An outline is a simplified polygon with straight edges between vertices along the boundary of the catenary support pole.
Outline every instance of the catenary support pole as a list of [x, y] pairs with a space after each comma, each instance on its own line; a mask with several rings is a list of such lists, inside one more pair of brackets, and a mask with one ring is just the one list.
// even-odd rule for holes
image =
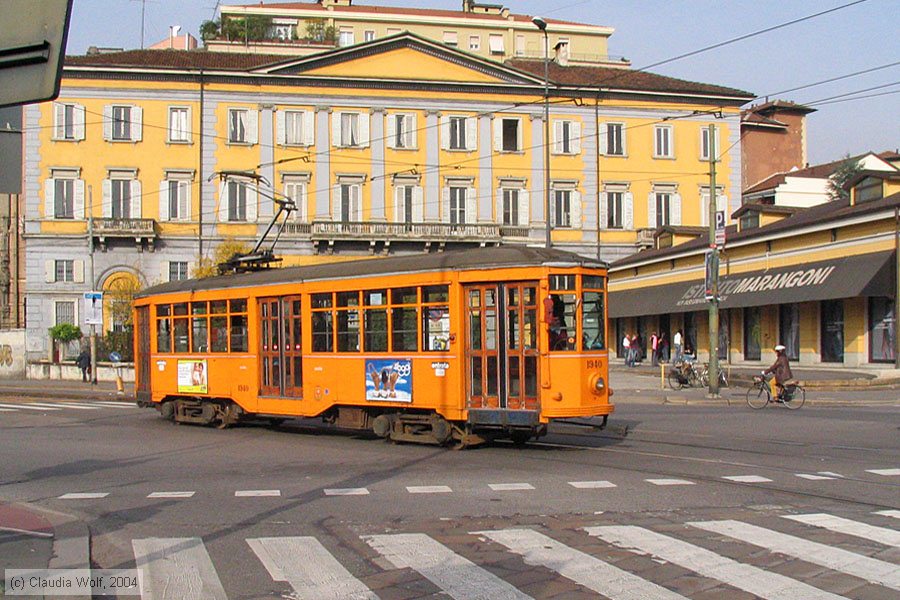
[[711, 285], [709, 305], [709, 395], [715, 396], [719, 394], [718, 346], [719, 338], [718, 283], [719, 274], [718, 261], [718, 247], [716, 243], [716, 212], [717, 207], [716, 190], [716, 156], [717, 150], [715, 145], [716, 133], [716, 125], [710, 124], [708, 131], [708, 138], [710, 177], [709, 208], [709, 250], [712, 255], [710, 263], [711, 275]]
[[894, 333], [893, 337], [894, 343], [893, 349], [895, 362], [895, 368], [900, 369], [900, 337], [898, 329], [898, 307], [900, 307], [900, 207], [895, 207], [895, 268], [896, 266], [895, 279], [894, 308], [893, 311], [894, 319], [893, 323]]
[[[94, 242], [93, 239], [93, 215], [92, 186], [88, 186], [88, 240], [90, 287], [90, 291], [94, 292], [95, 286]], [[96, 332], [96, 326], [93, 322], [90, 326], [90, 380], [93, 386], [97, 384], [97, 355]]]

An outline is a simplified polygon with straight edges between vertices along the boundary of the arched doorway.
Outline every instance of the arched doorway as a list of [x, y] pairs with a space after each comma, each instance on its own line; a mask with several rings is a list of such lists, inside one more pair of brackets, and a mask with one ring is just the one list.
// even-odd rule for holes
[[132, 319], [131, 306], [134, 296], [142, 287], [140, 281], [136, 275], [127, 271], [118, 271], [109, 275], [104, 282], [102, 288], [104, 295], [104, 329], [108, 332], [121, 332], [130, 328]]

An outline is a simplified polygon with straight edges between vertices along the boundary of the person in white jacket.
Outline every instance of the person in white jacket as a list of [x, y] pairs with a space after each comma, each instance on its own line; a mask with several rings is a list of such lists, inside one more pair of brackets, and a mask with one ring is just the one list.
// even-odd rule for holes
[[673, 338], [674, 353], [673, 356], [673, 364], [681, 361], [683, 357], [683, 336], [681, 330], [677, 330]]

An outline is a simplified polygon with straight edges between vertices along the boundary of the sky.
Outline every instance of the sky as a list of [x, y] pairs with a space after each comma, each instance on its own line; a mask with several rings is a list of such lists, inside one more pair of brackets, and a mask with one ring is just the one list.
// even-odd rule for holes
[[[897, 150], [900, 142], [900, 0], [867, 0], [834, 12], [649, 69], [663, 75], [742, 89], [758, 96], [810, 104], [818, 110], [807, 117], [809, 163], [817, 164], [871, 151]], [[618, 0], [504, 0], [511, 12], [613, 27], [615, 31], [609, 41], [609, 54], [627, 57], [636, 69], [850, 3], [856, 0]], [[66, 54], [84, 54], [90, 46], [141, 48], [141, 16], [144, 11], [144, 42], [148, 46], [169, 36], [169, 26], [176, 25], [198, 37], [200, 23], [217, 17], [215, 0], [75, 0]], [[355, 0], [355, 5], [382, 5], [459, 10], [462, 0]], [[783, 94], [779, 92], [891, 64], [873, 72]], [[221, 4], [252, 4], [250, 0], [220, 0]]]

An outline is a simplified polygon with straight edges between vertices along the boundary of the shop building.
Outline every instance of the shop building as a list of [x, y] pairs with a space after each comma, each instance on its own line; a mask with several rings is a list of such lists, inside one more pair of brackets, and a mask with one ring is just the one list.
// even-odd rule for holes
[[[773, 362], [775, 344], [785, 344], [790, 361], [805, 366], [893, 366], [897, 355], [896, 290], [898, 222], [896, 216], [900, 206], [900, 170], [888, 171], [862, 171], [848, 183], [850, 198], [798, 210], [759, 204], [747, 204], [733, 214], [738, 224], [728, 228], [720, 262], [719, 283], [720, 328], [718, 358], [732, 364], [760, 365]], [[612, 263], [610, 271], [610, 335], [616, 336], [622, 357], [621, 338], [638, 333], [646, 341], [654, 331], [666, 333], [670, 341], [677, 330], [683, 332], [686, 347], [696, 350], [700, 360], [709, 360], [708, 305], [705, 281], [705, 257], [708, 247], [708, 230], [670, 227], [657, 230], [656, 247]]]

